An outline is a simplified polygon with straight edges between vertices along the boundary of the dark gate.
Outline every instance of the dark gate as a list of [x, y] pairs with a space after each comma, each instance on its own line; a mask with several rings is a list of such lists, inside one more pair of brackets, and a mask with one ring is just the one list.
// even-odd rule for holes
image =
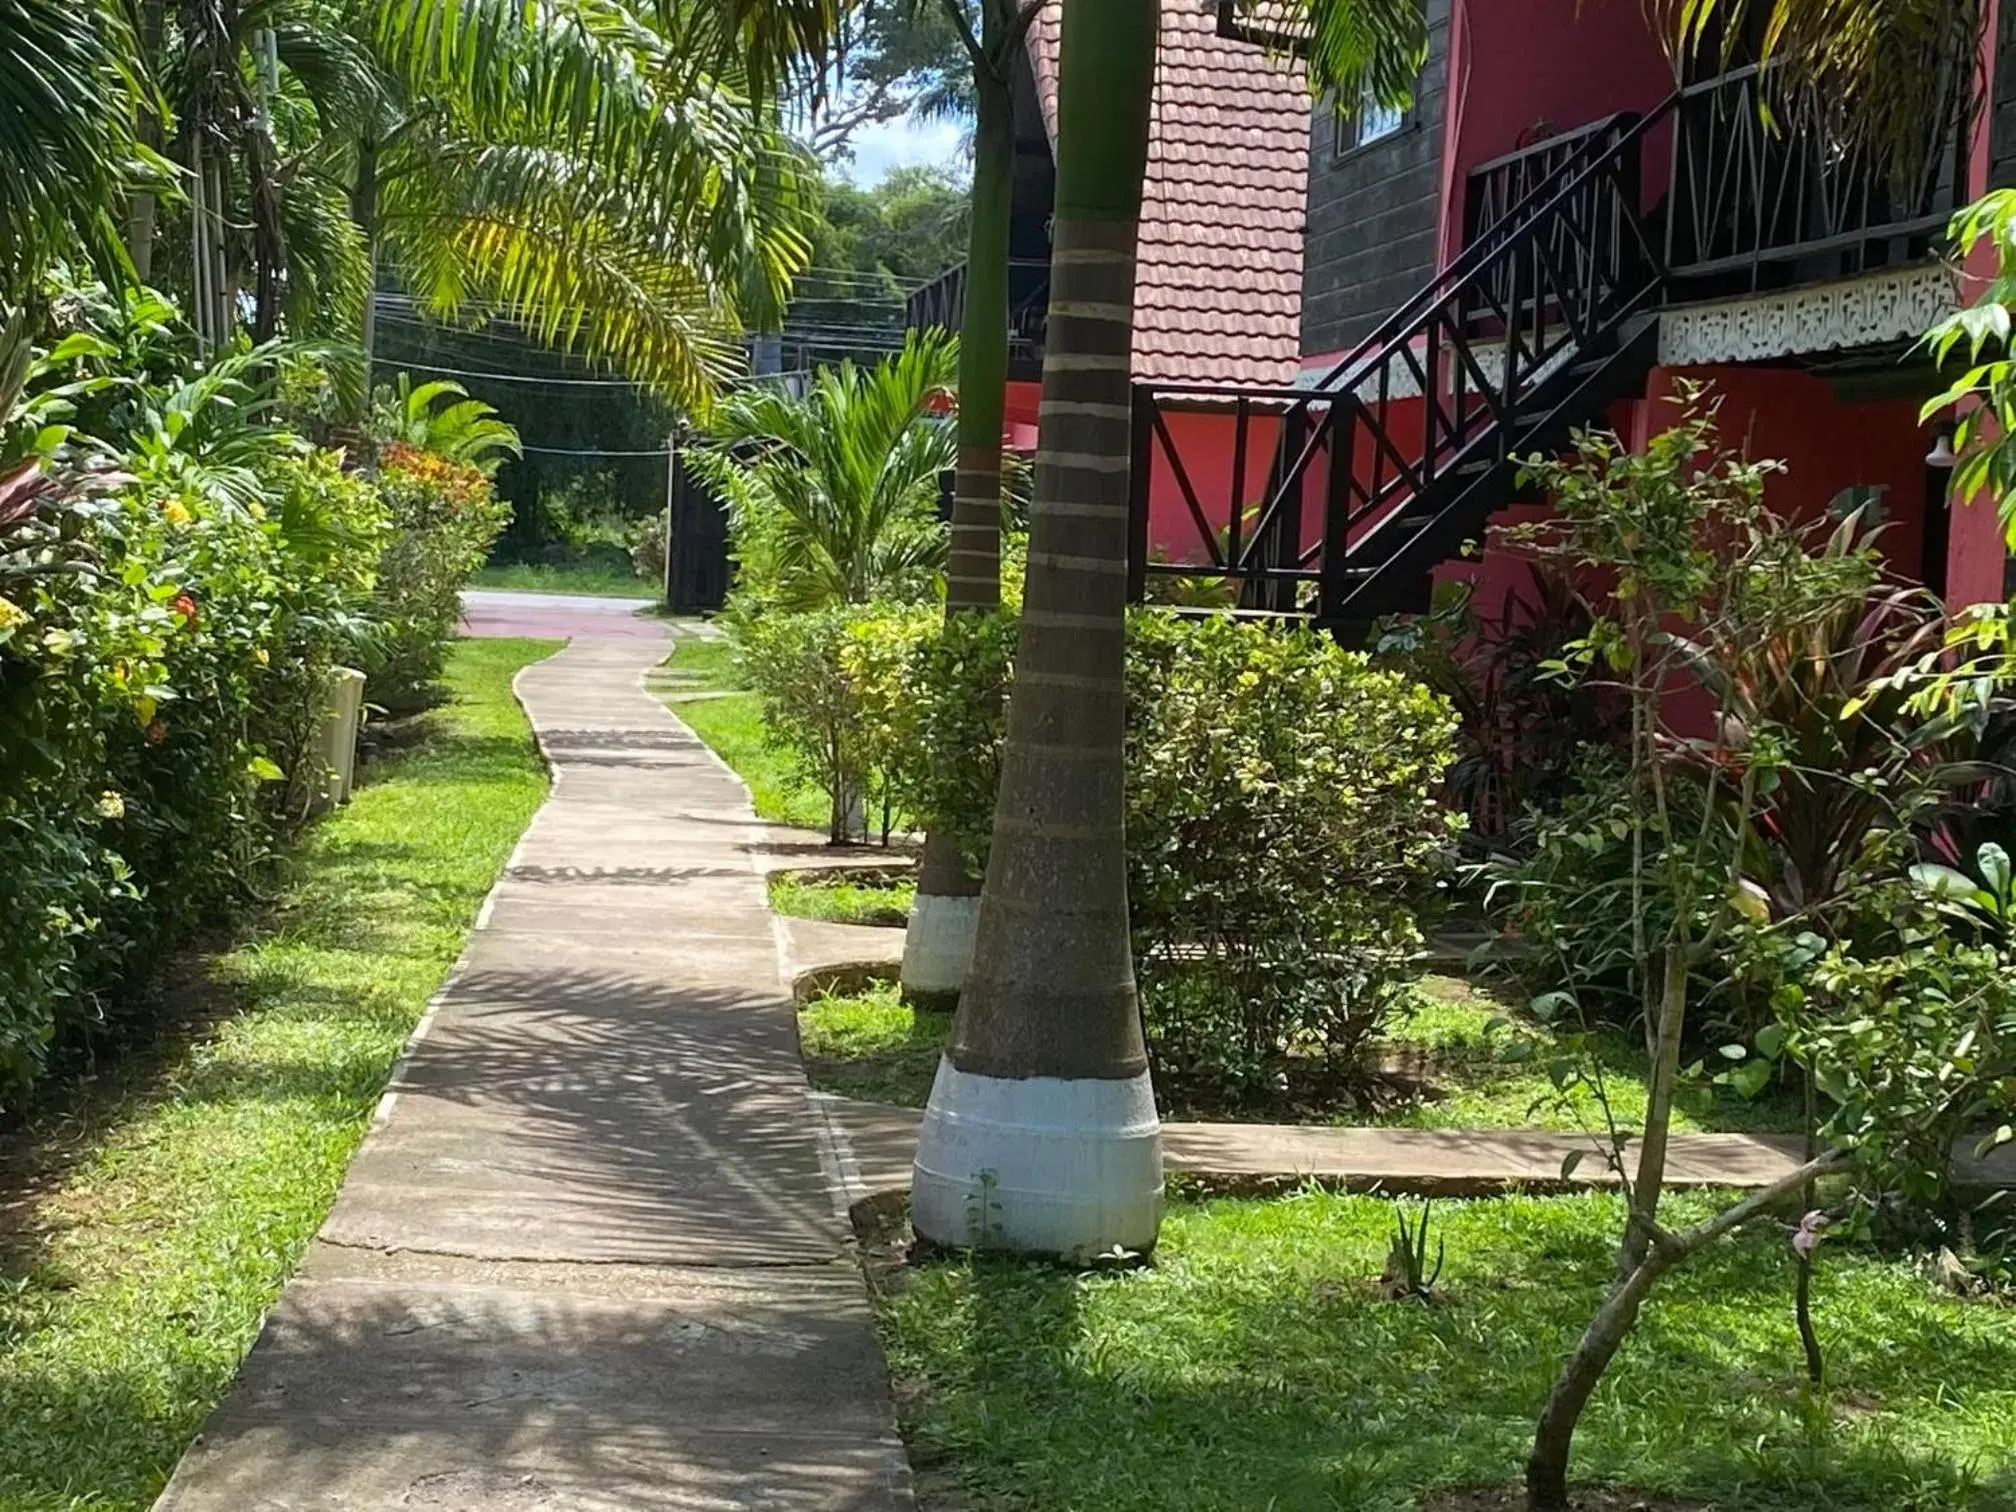
[[668, 537], [666, 600], [674, 614], [707, 614], [723, 608], [732, 576], [726, 511], [720, 499], [686, 468], [679, 453], [674, 450], [670, 463], [670, 529]]

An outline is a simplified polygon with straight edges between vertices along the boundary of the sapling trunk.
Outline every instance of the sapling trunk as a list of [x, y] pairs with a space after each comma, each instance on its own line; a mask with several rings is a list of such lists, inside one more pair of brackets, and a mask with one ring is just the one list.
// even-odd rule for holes
[[1648, 1105], [1637, 1171], [1632, 1183], [1626, 1232], [1620, 1249], [1619, 1276], [1626, 1276], [1644, 1260], [1656, 1222], [1664, 1184], [1675, 1089], [1678, 1078], [1681, 1042], [1684, 1030], [1688, 973], [1686, 948], [1676, 941], [1667, 944], [1662, 961], [1660, 1004], [1648, 1095]]
[[1794, 1192], [1808, 1187], [1818, 1176], [1847, 1165], [1847, 1153], [1833, 1150], [1809, 1160], [1793, 1172], [1693, 1228], [1674, 1234], [1648, 1231], [1644, 1257], [1615, 1283], [1552, 1387], [1540, 1418], [1527, 1468], [1528, 1512], [1568, 1512], [1567, 1478], [1574, 1432], [1591, 1395], [1625, 1340], [1651, 1287], [1667, 1272], [1721, 1238], [1761, 1216]]
[[[1825, 1371], [1824, 1356], [1811, 1315], [1811, 1292], [1816, 1248], [1809, 1246], [1798, 1250], [1795, 1302], [1795, 1315], [1811, 1385], [1818, 1388], [1824, 1385]], [[1804, 1077], [1804, 1157], [1810, 1162], [1816, 1155], [1818, 1114], [1816, 1092], [1812, 1076]], [[1816, 1205], [1816, 1187], [1810, 1180], [1802, 1192], [1802, 1209], [1810, 1213]]]

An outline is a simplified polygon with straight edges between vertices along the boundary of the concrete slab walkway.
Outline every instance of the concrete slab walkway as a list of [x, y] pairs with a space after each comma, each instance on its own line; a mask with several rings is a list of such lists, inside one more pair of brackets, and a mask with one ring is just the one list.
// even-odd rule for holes
[[[1488, 1196], [1508, 1191], [1547, 1192], [1580, 1190], [1616, 1184], [1596, 1139], [1571, 1133], [1357, 1128], [1293, 1125], [1170, 1123], [1162, 1125], [1167, 1168], [1236, 1187], [1310, 1178], [1347, 1189], [1417, 1196]], [[1668, 1183], [1673, 1189], [1708, 1188], [1751, 1189], [1765, 1186], [1798, 1168], [1801, 1146], [1799, 1136], [1680, 1132], [1672, 1137]], [[920, 1112], [824, 1095], [820, 1100], [846, 1136], [855, 1199], [908, 1187]], [[1566, 1179], [1561, 1174], [1566, 1156], [1579, 1149], [1584, 1157]]]
[[761, 842], [742, 787], [640, 684], [666, 643], [622, 620], [616, 636], [582, 640], [523, 674], [518, 688], [554, 766], [556, 782], [400, 1072], [332, 1213], [220, 1408], [157, 1504], [174, 1512], [419, 1508], [520, 1512], [759, 1508], [790, 1512], [890, 1512], [911, 1506], [908, 1473], [861, 1278], [848, 1253], [833, 1156], [803, 1079], [775, 933], [752, 852]]

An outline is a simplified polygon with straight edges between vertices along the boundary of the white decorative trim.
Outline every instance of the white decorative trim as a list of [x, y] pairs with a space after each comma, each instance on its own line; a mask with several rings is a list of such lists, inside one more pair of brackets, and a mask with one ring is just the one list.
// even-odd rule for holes
[[971, 962], [980, 902], [978, 896], [948, 896], [917, 892], [907, 923], [900, 981], [905, 994], [954, 999], [963, 990]]
[[1944, 264], [1932, 263], [1750, 298], [1669, 309], [1660, 318], [1659, 363], [1670, 366], [1756, 361], [1916, 338], [1959, 305], [1956, 273]]
[[1082, 1261], [1119, 1249], [1144, 1254], [1154, 1247], [1164, 1201], [1159, 1126], [1147, 1071], [1125, 1080], [994, 1077], [959, 1071], [948, 1058], [942, 1059], [919, 1135], [913, 1170], [912, 1221], [917, 1234], [946, 1247], [1002, 1249]]

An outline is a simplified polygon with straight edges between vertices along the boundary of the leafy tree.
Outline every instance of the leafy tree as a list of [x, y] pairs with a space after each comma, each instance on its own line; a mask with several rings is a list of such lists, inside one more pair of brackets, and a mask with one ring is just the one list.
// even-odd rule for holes
[[2016, 312], [2016, 190], [1995, 190], [1955, 218], [1951, 235], [1964, 257], [1985, 246], [1995, 255], [1996, 271], [1971, 306], [1956, 312], [1929, 331], [1925, 345], [1942, 365], [1964, 358], [1965, 367], [1944, 392], [1925, 403], [1922, 419], [1929, 420], [1957, 408], [1955, 444], [1959, 456], [1950, 487], [1952, 499], [1969, 502], [1985, 495], [1995, 501], [2007, 538], [2016, 544], [2016, 363], [2011, 357], [2012, 312]]
[[959, 261], [966, 240], [967, 206], [965, 190], [944, 170], [916, 166], [893, 169], [880, 184], [865, 188], [829, 176], [820, 192], [820, 213], [812, 234], [811, 266], [795, 281], [783, 331], [785, 343], [812, 355], [845, 354], [871, 360], [874, 353], [900, 346], [907, 325], [906, 294]]
[[836, 46], [829, 98], [814, 114], [813, 146], [824, 159], [851, 156], [853, 135], [863, 127], [899, 118], [968, 120], [974, 112], [972, 83], [959, 30], [936, 4], [917, 5], [910, 0], [861, 0], [843, 15], [841, 36]]
[[690, 464], [726, 501], [746, 592], [765, 605], [803, 611], [886, 598], [926, 598], [944, 555], [944, 534], [937, 517], [938, 476], [953, 460], [954, 437], [933, 411], [949, 395], [957, 348], [944, 338], [928, 334], [911, 337], [902, 352], [871, 368], [848, 362], [815, 373], [803, 398], [771, 385], [750, 385], [724, 398], [713, 417], [710, 446], [690, 453]]
[[[1631, 844], [1625, 896], [1604, 903], [1626, 916], [1648, 1038], [1648, 1104], [1642, 1130], [1624, 1131], [1609, 1114], [1599, 1074], [1564, 1061], [1556, 1082], [1584, 1081], [1605, 1111], [1607, 1155], [1628, 1196], [1614, 1284], [1552, 1386], [1526, 1472], [1531, 1512], [1563, 1512], [1574, 1427], [1656, 1283], [1721, 1237], [1801, 1194], [1816, 1234], [1815, 1181], [1856, 1167], [1881, 1184], [1919, 1193], [1939, 1185], [1957, 1129], [2009, 1090], [2016, 1020], [1999, 961], [1944, 941], [1928, 907], [1910, 908], [1904, 876], [1913, 819], [1929, 812], [1953, 772], [1930, 758], [1943, 726], [1911, 721], [1896, 694], [1850, 696], [1925, 648], [1924, 618], [1882, 582], [1875, 551], [1839, 529], [1819, 551], [1762, 505], [1763, 485], [1776, 464], [1743, 461], [1720, 448], [1710, 402], [1690, 392], [1677, 424], [1635, 455], [1610, 434], [1581, 435], [1572, 459], [1529, 458], [1528, 474], [1556, 503], [1550, 518], [1502, 534], [1557, 566], [1614, 585], [1560, 665], [1564, 673], [1621, 691], [1632, 713], [1626, 770], [1605, 824], [1622, 824]], [[1684, 1231], [1661, 1221], [1670, 1128], [1691, 1016], [1734, 958], [1772, 962], [1774, 1017], [1751, 1049], [1732, 1044], [1726, 1084], [1754, 1096], [1780, 1056], [1794, 1060], [1837, 1111], [1815, 1122], [1809, 1160], [1761, 1192]], [[1670, 723], [1674, 699], [1692, 685], [1714, 700], [1706, 734], [1691, 737]], [[1571, 991], [1535, 999], [1543, 1018], [1577, 1010]], [[1819, 1349], [1808, 1325], [1808, 1353], [1817, 1374]]]

